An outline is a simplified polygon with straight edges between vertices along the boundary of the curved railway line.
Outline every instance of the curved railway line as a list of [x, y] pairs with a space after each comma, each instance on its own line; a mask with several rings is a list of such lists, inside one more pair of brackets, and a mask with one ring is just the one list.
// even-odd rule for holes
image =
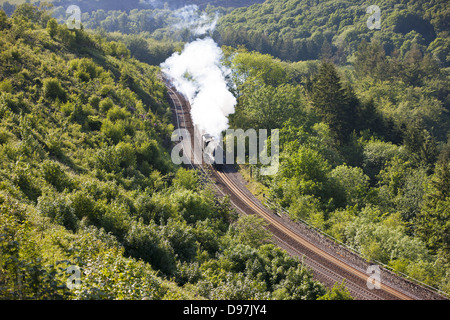
[[[435, 292], [404, 279], [390, 273], [382, 273], [380, 288], [371, 290], [366, 286], [369, 276], [361, 266], [350, 261], [340, 254], [331, 251], [321, 243], [315, 243], [293, 224], [288, 222], [279, 215], [275, 214], [259, 202], [249, 191], [245, 186], [245, 183], [233, 167], [224, 165], [222, 172], [203, 165], [196, 165], [192, 163], [202, 163], [202, 155], [193, 153], [190, 166], [199, 170], [205, 179], [211, 180], [220, 196], [229, 195], [232, 204], [240, 214], [256, 214], [263, 218], [268, 223], [268, 229], [273, 236], [274, 243], [292, 255], [300, 258], [312, 270], [314, 278], [327, 286], [331, 288], [336, 282], [340, 283], [345, 279], [345, 285], [355, 299], [366, 300], [401, 300], [446, 299]], [[166, 82], [170, 101], [173, 110], [174, 122], [178, 129], [187, 129], [191, 136], [189, 147], [194, 145], [193, 139], [195, 139], [194, 130], [190, 115], [190, 104], [185, 98]], [[389, 281], [383, 278], [385, 274]]]

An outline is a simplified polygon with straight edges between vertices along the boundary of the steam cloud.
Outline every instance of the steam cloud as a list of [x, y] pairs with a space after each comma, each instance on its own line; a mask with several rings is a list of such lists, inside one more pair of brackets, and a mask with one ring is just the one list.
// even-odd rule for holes
[[210, 17], [206, 12], [200, 13], [199, 9], [197, 5], [188, 5], [175, 11], [173, 15], [179, 21], [172, 27], [177, 30], [186, 28], [191, 30], [194, 36], [200, 36], [208, 33], [214, 30], [217, 24], [217, 22], [219, 17], [217, 13], [214, 18]]
[[175, 53], [164, 62], [161, 66], [164, 73], [170, 78], [177, 90], [185, 95], [188, 99], [192, 107], [191, 112], [192, 119], [194, 124], [207, 133], [219, 138], [222, 131], [228, 129], [228, 116], [235, 112], [236, 99], [228, 89], [226, 80], [226, 76], [232, 72], [221, 64], [223, 52], [213, 39], [208, 37], [204, 39], [198, 39], [186, 45], [182, 53]]

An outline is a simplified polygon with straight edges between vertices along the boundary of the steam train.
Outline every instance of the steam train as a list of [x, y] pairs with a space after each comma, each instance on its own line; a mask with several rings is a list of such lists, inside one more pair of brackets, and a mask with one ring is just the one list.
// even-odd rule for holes
[[214, 169], [218, 170], [222, 170], [225, 162], [225, 153], [222, 146], [218, 140], [213, 136], [209, 134], [202, 134], [202, 150], [204, 155], [204, 159], [207, 164], [211, 165]]

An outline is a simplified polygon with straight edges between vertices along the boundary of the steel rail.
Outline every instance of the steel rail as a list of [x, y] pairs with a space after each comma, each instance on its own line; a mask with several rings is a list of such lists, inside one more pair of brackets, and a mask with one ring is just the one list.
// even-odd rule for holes
[[[241, 191], [234, 181], [228, 177], [225, 173], [217, 172], [221, 178], [234, 192], [237, 196], [255, 211], [268, 222], [283, 233], [319, 255], [326, 260], [331, 262], [363, 280], [367, 282], [368, 275], [360, 271], [329, 254], [307, 240], [301, 237], [289, 228], [285, 226], [258, 206]], [[387, 292], [402, 300], [412, 300], [411, 297], [385, 284], [380, 283], [381, 289], [382, 290]]]
[[[286, 237], [288, 237], [321, 257], [325, 260], [337, 266], [363, 281], [367, 281], [368, 275], [331, 255], [293, 231], [282, 223], [278, 221], [267, 212], [260, 207], [247, 195], [241, 190], [241, 186], [238, 186], [226, 173], [215, 170], [214, 175], [218, 177], [222, 182], [237, 198], [251, 209], [255, 213], [259, 215]], [[273, 233], [275, 239], [297, 255], [303, 255], [308, 261], [309, 267], [326, 278], [331, 279], [330, 274], [334, 274], [334, 278], [343, 278], [340, 275], [301, 253], [300, 251], [280, 237]], [[169, 97], [172, 101], [175, 111], [175, 115], [178, 127], [181, 130], [179, 115], [177, 106], [181, 106], [184, 128], [187, 129], [187, 122], [184, 114], [185, 104], [180, 99], [177, 92], [168, 86]], [[405, 300], [410, 300], [415, 299], [410, 296], [393, 288], [385, 283], [381, 283], [381, 290], [388, 293], [397, 298]], [[359, 290], [364, 291], [360, 296], [371, 299], [381, 299], [376, 295], [372, 294], [366, 289], [357, 284], [350, 283], [350, 287], [351, 285], [355, 291]], [[191, 167], [195, 169], [200, 169], [205, 176], [211, 176], [202, 165], [195, 166], [192, 162], [192, 158], [189, 157]], [[250, 214], [247, 212], [231, 199], [230, 199], [233, 206], [238, 209], [241, 213]], [[215, 184], [214, 185], [223, 197], [226, 193]], [[203, 163], [203, 161], [199, 162], [194, 151], [193, 153], [194, 163]], [[196, 139], [195, 135], [191, 134], [191, 139]], [[183, 146], [183, 152], [185, 151]]]

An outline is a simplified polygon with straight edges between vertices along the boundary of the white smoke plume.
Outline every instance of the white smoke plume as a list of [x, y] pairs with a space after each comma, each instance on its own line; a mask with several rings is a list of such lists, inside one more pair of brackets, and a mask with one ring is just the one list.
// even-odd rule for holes
[[199, 128], [216, 137], [219, 138], [222, 131], [228, 129], [228, 116], [235, 112], [236, 99], [228, 89], [226, 79], [227, 74], [231, 71], [222, 66], [221, 61], [223, 53], [220, 47], [210, 38], [200, 39], [186, 45], [182, 53], [175, 53], [161, 65], [163, 72], [171, 79], [177, 90], [186, 95], [192, 107], [191, 114], [194, 124], [199, 126]]
[[209, 16], [206, 12], [200, 12], [198, 5], [188, 5], [176, 10], [173, 14], [174, 17], [178, 22], [173, 25], [173, 28], [177, 30], [182, 29], [190, 29], [194, 36], [201, 36], [213, 31], [216, 27], [219, 16], [217, 12], [214, 17]]

